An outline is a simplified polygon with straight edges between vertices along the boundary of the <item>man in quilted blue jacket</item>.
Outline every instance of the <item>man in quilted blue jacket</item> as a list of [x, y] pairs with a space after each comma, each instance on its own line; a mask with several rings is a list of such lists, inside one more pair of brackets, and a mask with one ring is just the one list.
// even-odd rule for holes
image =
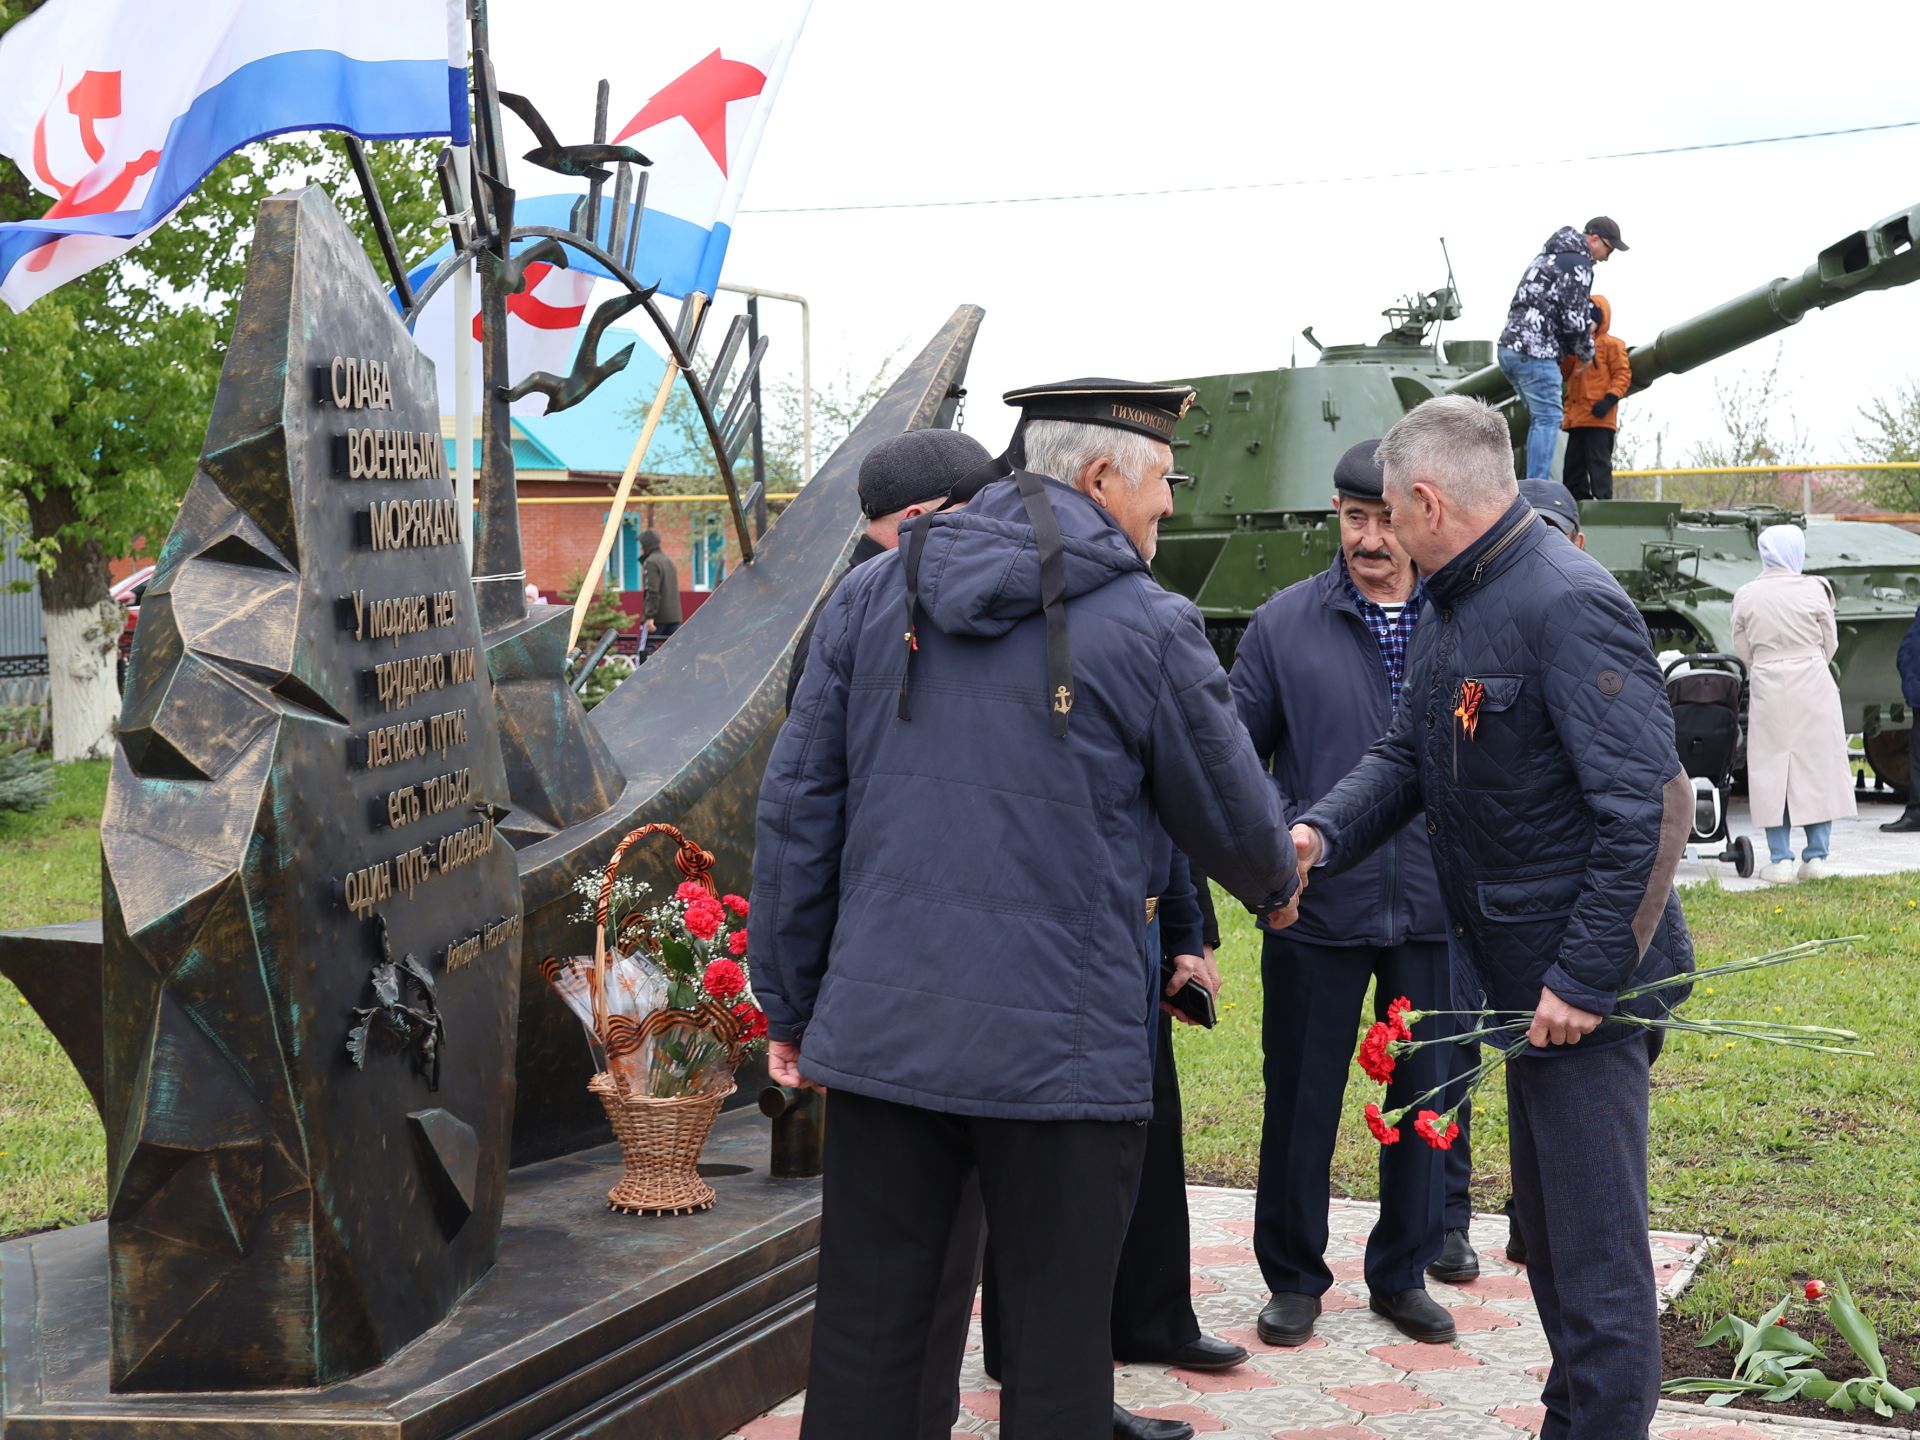
[[1396, 535], [1425, 576], [1426, 606], [1410, 648], [1403, 695], [1391, 728], [1341, 783], [1302, 816], [1293, 833], [1303, 870], [1323, 864], [1333, 873], [1359, 862], [1422, 809], [1457, 948], [1472, 970], [1454, 977], [1458, 1004], [1532, 1013], [1530, 1048], [1507, 1067], [1513, 1190], [1536, 1302], [1551, 1346], [1543, 1440], [1639, 1440], [1655, 1412], [1662, 1363], [1647, 1228], [1648, 1079], [1659, 1033], [1608, 1021], [1618, 1012], [1652, 1015], [1684, 998], [1684, 985], [1623, 1002], [1621, 991], [1692, 969], [1691, 942], [1671, 883], [1689, 830], [1688, 783], [1676, 756], [1670, 710], [1645, 628], [1629, 599], [1601, 564], [1549, 532], [1517, 494], [1506, 422], [1478, 400], [1448, 396], [1423, 403], [1395, 426], [1377, 450]]

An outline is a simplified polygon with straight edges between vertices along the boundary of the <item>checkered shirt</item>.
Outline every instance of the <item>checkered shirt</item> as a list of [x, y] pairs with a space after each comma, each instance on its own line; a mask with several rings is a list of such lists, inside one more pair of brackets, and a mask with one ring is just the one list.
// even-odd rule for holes
[[1377, 642], [1389, 680], [1392, 708], [1397, 712], [1406, 665], [1408, 647], [1424, 601], [1424, 589], [1418, 579], [1409, 598], [1397, 617], [1391, 617], [1386, 609], [1365, 597], [1346, 572], [1343, 558], [1343, 576], [1347, 594], [1355, 603], [1367, 627]]

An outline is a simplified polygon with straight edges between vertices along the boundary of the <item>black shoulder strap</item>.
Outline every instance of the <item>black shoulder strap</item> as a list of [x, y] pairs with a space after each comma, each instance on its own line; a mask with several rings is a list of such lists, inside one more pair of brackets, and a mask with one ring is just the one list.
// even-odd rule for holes
[[1028, 470], [1017, 471], [1017, 485], [1034, 535], [1040, 563], [1041, 597], [1045, 619], [1048, 673], [1047, 692], [1054, 737], [1066, 736], [1074, 694], [1065, 600], [1066, 582], [1063, 538], [1058, 519], [1046, 495], [1042, 478]]
[[918, 578], [930, 517], [922, 516], [907, 522], [903, 528], [906, 532], [904, 566], [906, 625], [904, 634], [905, 652], [897, 710], [898, 719], [910, 721], [908, 689], [912, 658], [918, 647], [916, 634]]

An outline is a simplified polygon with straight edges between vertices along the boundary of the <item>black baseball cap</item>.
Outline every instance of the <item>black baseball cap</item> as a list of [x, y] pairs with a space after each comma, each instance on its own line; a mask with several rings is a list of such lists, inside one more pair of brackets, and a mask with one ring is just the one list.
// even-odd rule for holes
[[1593, 235], [1605, 240], [1614, 251], [1625, 252], [1630, 248], [1623, 240], [1619, 226], [1611, 217], [1600, 215], [1589, 220], [1584, 228], [1586, 234]]
[[1580, 532], [1581, 526], [1578, 504], [1571, 492], [1564, 484], [1548, 479], [1529, 478], [1518, 481], [1521, 496], [1540, 516], [1570, 538]]

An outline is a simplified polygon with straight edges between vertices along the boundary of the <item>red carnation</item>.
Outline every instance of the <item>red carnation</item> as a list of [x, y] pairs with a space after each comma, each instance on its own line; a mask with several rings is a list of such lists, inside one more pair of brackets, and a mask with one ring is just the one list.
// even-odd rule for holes
[[718, 901], [703, 894], [698, 899], [687, 904], [685, 918], [686, 929], [699, 940], [712, 940], [724, 919], [724, 910]]
[[1424, 1110], [1418, 1114], [1414, 1127], [1416, 1134], [1434, 1148], [1443, 1150], [1450, 1149], [1452, 1142], [1459, 1136], [1459, 1126], [1449, 1120], [1444, 1131], [1439, 1130], [1437, 1123], [1442, 1117], [1434, 1111]]
[[741, 993], [746, 987], [746, 977], [740, 966], [731, 959], [721, 958], [713, 961], [708, 965], [703, 975], [702, 983], [709, 995], [723, 1002]]
[[746, 898], [735, 894], [727, 894], [721, 897], [721, 902], [728, 911], [741, 918], [746, 918], [749, 914], [749, 904]]
[[1365, 1107], [1365, 1117], [1367, 1125], [1375, 1137], [1382, 1145], [1398, 1143], [1402, 1134], [1396, 1126], [1388, 1124], [1378, 1105], [1370, 1102]]
[[1816, 1278], [1808, 1281], [1805, 1287], [1805, 1297], [1810, 1302], [1822, 1300], [1827, 1295], [1827, 1287], [1825, 1282]]
[[1401, 996], [1392, 1001], [1387, 1008], [1387, 1024], [1395, 1039], [1411, 1039], [1411, 1027], [1405, 1017], [1413, 1008], [1409, 997]]
[[706, 889], [701, 883], [691, 880], [687, 880], [680, 883], [675, 892], [675, 899], [685, 903], [692, 903], [703, 898], [710, 898]]
[[1396, 1061], [1389, 1047], [1395, 1038], [1387, 1024], [1377, 1022], [1368, 1030], [1357, 1056], [1357, 1063], [1370, 1078], [1383, 1085], [1392, 1079]]
[[748, 947], [748, 931], [744, 929], [732, 931], [728, 938], [728, 949], [733, 956], [740, 957], [746, 954]]
[[731, 1013], [744, 1027], [744, 1039], [748, 1041], [758, 1040], [767, 1034], [768, 1023], [764, 1014], [759, 1008], [749, 1003], [744, 1002], [733, 1007]]

